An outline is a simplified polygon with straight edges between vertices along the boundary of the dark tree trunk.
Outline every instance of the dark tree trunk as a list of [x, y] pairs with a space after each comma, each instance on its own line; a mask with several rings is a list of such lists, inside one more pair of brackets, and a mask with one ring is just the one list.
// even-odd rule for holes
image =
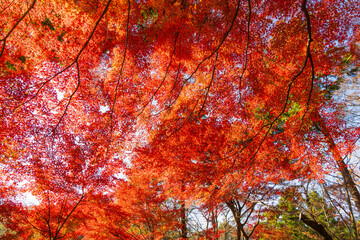
[[313, 229], [322, 236], [324, 237], [324, 240], [332, 240], [333, 238], [326, 230], [324, 226], [306, 216], [305, 214], [300, 213], [299, 219], [305, 224]]
[[237, 235], [236, 240], [248, 240], [249, 238], [244, 229], [243, 230], [244, 225], [241, 222], [241, 210], [236, 207], [234, 201], [229, 201], [226, 203], [233, 215], [234, 219], [236, 223], [236, 231]]
[[188, 238], [187, 235], [187, 225], [186, 212], [185, 203], [182, 203], [181, 206], [180, 210], [181, 220], [181, 238], [187, 239]]

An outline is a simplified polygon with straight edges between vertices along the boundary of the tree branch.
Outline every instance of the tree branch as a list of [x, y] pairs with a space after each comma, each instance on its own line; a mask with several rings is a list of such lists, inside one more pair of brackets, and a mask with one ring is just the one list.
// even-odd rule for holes
[[35, 5], [36, 1], [37, 0], [34, 0], [30, 6], [27, 10], [20, 18], [10, 30], [7, 34], [3, 39], [0, 39], [0, 42], [3, 42], [3, 44], [0, 54], [0, 58], [1, 58], [4, 52], [7, 38], [8, 38], [15, 29], [17, 26], [25, 17]]

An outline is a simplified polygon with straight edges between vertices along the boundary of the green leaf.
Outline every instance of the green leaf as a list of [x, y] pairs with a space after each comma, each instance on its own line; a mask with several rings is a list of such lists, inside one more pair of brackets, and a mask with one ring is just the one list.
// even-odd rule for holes
[[47, 27], [51, 30], [55, 31], [55, 27], [54, 26], [50, 20], [50, 18], [49, 20], [46, 16], [45, 19], [45, 20], [41, 22], [44, 27]]
[[62, 42], [64, 41], [63, 37], [65, 34], [65, 32], [61, 32], [60, 36], [59, 34], [57, 38], [60, 42]]
[[26, 57], [24, 56], [20, 56], [18, 59], [23, 63], [25, 63], [26, 59]]
[[342, 61], [343, 64], [348, 64], [352, 58], [353, 56], [353, 55], [349, 53], [350, 54], [346, 54]]
[[14, 65], [15, 64], [8, 62], [10, 61], [5, 61], [5, 65], [7, 69], [8, 68], [10, 70], [16, 71], [17, 70]]

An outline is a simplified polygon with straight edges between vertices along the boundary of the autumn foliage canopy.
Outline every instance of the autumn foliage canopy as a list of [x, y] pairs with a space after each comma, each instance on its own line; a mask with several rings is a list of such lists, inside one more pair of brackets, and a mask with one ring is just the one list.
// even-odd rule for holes
[[358, 76], [360, 49], [360, 2], [337, 0], [41, 0], [5, 0], [0, 2], [0, 228], [0, 238], [11, 239], [295, 239], [359, 239], [360, 195], [357, 186], [356, 155], [360, 130], [358, 122], [348, 120], [356, 114], [348, 104], [351, 99], [337, 93], [341, 89], [356, 90]]

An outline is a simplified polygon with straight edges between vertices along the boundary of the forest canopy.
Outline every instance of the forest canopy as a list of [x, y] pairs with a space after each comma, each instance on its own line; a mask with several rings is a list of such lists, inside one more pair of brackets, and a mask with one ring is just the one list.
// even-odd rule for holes
[[1, 0], [0, 8], [0, 239], [152, 239], [237, 239], [360, 239], [360, 210], [358, 141], [360, 136], [359, 113], [360, 1], [355, 0], [49, 0]]

